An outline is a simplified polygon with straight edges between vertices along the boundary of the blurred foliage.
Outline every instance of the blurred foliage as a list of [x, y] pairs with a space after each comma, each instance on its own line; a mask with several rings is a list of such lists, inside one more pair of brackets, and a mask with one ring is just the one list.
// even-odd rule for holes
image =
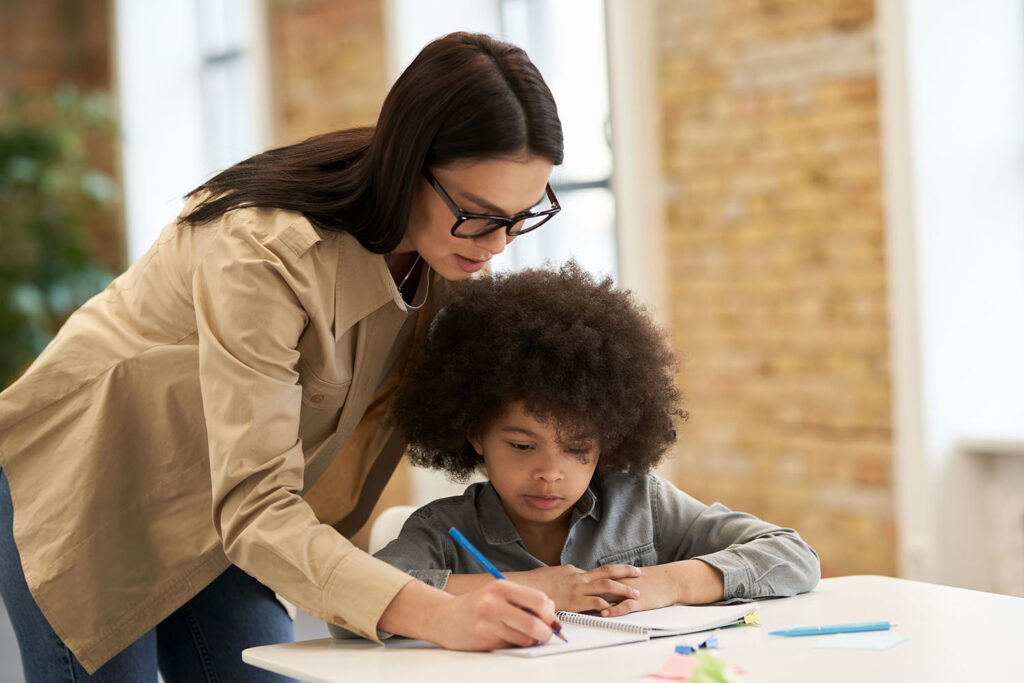
[[112, 275], [96, 264], [88, 250], [85, 229], [120, 198], [114, 179], [88, 162], [87, 142], [99, 135], [111, 135], [115, 130], [112, 103], [106, 94], [81, 92], [68, 85], [47, 96], [4, 93], [0, 107], [0, 387], [6, 386], [37, 356], [72, 312], [111, 281]]

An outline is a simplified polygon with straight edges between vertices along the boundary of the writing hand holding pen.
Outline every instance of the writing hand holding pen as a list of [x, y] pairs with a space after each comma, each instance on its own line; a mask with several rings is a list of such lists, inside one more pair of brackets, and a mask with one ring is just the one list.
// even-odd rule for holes
[[[449, 529], [449, 535], [464, 548], [493, 576], [497, 579], [506, 580], [506, 578], [469, 540], [454, 527]], [[561, 625], [557, 618], [550, 625], [553, 631], [553, 634], [564, 642], [568, 642], [566, 638], [561, 634]], [[535, 616], [539, 616], [531, 610], [526, 610]]]
[[553, 601], [541, 591], [510, 581], [491, 581], [475, 589], [457, 594], [448, 593], [420, 581], [408, 581], [396, 594], [378, 622], [378, 630], [429, 641], [451, 650], [478, 651], [514, 647], [527, 647], [551, 640], [552, 628], [549, 624], [555, 619], [555, 606]]

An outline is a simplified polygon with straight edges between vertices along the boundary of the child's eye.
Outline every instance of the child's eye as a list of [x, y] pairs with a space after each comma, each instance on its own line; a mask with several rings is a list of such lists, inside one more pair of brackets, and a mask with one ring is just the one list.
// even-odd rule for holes
[[563, 449], [566, 454], [580, 461], [585, 464], [589, 462], [589, 457], [593, 449], [590, 445], [586, 447], [568, 448]]
[[518, 450], [524, 451], [532, 449], [532, 444], [526, 443], [509, 442], [509, 444], [513, 449]]

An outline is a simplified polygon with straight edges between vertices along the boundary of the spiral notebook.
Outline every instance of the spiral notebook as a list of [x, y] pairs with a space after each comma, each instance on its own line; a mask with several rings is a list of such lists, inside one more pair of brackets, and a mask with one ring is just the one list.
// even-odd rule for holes
[[702, 606], [677, 605], [608, 618], [571, 612], [557, 612], [559, 619], [563, 627], [562, 634], [568, 639], [567, 643], [555, 638], [541, 645], [522, 648], [507, 648], [494, 651], [504, 654], [523, 657], [537, 657], [643, 641], [653, 638], [699, 632], [743, 622], [746, 617], [756, 611], [756, 603]]

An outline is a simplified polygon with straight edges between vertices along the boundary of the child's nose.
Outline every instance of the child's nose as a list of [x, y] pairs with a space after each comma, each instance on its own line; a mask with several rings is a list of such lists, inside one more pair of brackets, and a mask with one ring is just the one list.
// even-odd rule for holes
[[564, 478], [564, 474], [556, 459], [552, 459], [538, 466], [535, 471], [535, 477], [540, 480], [547, 481], [557, 481]]

